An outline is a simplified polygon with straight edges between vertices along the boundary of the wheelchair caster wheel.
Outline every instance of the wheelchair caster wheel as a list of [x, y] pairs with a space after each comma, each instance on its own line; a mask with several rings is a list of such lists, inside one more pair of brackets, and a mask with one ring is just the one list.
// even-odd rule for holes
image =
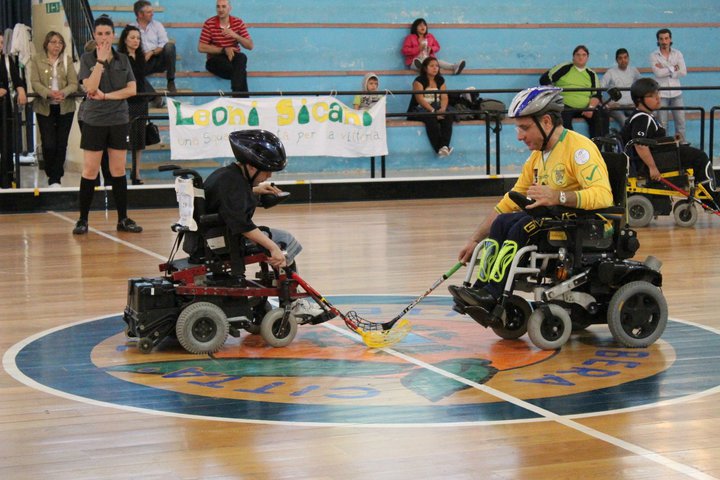
[[521, 338], [527, 331], [528, 320], [532, 311], [531, 307], [527, 301], [521, 297], [513, 295], [504, 303], [504, 312], [502, 316], [502, 325], [492, 325], [491, 327], [494, 333], [501, 338], [511, 340]]
[[283, 347], [289, 345], [296, 336], [298, 325], [294, 315], [290, 314], [286, 320], [283, 320], [285, 312], [284, 308], [275, 308], [265, 315], [260, 326], [260, 333], [264, 340], [272, 347]]
[[152, 339], [148, 337], [143, 337], [138, 340], [137, 345], [138, 350], [142, 353], [147, 354], [151, 353], [152, 350], [154, 346]]
[[572, 331], [572, 322], [570, 316], [565, 309], [558, 305], [551, 304], [541, 306], [531, 314], [528, 320], [528, 334], [534, 345], [544, 350], [554, 350], [559, 348], [567, 342]]
[[698, 219], [698, 211], [695, 204], [688, 200], [682, 200], [675, 203], [673, 207], [673, 215], [676, 225], [683, 227], [690, 227], [694, 226]]

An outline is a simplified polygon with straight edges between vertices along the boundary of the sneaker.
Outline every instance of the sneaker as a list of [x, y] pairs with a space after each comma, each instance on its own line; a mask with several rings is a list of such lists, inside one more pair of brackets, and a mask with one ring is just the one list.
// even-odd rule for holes
[[126, 217], [117, 223], [117, 231], [121, 231], [133, 233], [139, 233], [143, 231], [142, 227], [138, 225], [131, 219]]
[[466, 65], [466, 64], [465, 60], [461, 60], [458, 64], [455, 65], [454, 71], [454, 75], [459, 75], [464, 69]]
[[445, 156], [450, 156], [452, 153], [454, 149], [453, 147], [446, 147], [447, 149], [447, 155]]
[[87, 234], [88, 230], [88, 224], [87, 220], [79, 219], [76, 223], [76, 224], [72, 232], [75, 235], [80, 235]]
[[422, 66], [422, 62], [419, 58], [415, 58], [413, 61], [413, 66], [418, 70], [420, 70]]
[[444, 146], [440, 148], [437, 153], [439, 157], [447, 157], [449, 154], [449, 150], [447, 146]]
[[56, 183], [51, 183], [49, 186], [49, 188], [56, 189], [61, 188], [61, 184], [58, 182], [54, 182]]
[[167, 90], [172, 94], [176, 93], [177, 91], [177, 89], [174, 80], [168, 80], [167, 83]]
[[320, 306], [314, 303], [311, 304], [308, 300], [304, 299], [299, 299], [294, 301], [292, 305], [292, 311], [293, 315], [301, 317], [315, 317], [325, 312]]

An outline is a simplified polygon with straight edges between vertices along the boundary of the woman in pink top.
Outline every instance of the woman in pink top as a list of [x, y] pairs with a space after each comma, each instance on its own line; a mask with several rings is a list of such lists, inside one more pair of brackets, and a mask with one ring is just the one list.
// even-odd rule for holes
[[[418, 18], [413, 23], [411, 27], [411, 33], [405, 37], [402, 49], [402, 53], [405, 57], [405, 64], [409, 67], [415, 70], [420, 70], [423, 60], [428, 57], [436, 58], [436, 54], [440, 49], [440, 45], [434, 36], [428, 32], [428, 28], [427, 24], [423, 18]], [[439, 64], [441, 69], [452, 71], [455, 75], [460, 74], [464, 68], [466, 63], [464, 59], [454, 64], [438, 59]]]

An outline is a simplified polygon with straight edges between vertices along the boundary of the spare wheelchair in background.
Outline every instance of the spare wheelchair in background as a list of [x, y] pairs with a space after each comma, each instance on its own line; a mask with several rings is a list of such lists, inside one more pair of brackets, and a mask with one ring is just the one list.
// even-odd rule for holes
[[718, 208], [714, 203], [708, 185], [696, 183], [693, 168], [683, 168], [680, 161], [680, 143], [672, 137], [666, 137], [654, 139], [637, 138], [630, 141], [624, 147], [619, 137], [604, 137], [593, 139], [602, 151], [629, 152], [633, 145], [644, 145], [650, 147], [661, 175], [661, 180], [650, 179], [646, 165], [631, 165], [627, 187], [628, 197], [627, 201], [628, 223], [633, 228], [645, 227], [659, 216], [672, 215], [676, 225], [683, 227], [693, 227], [697, 221], [701, 210], [720, 215]]
[[[661, 290], [662, 283], [661, 262], [651, 255], [643, 262], [631, 260], [639, 247], [636, 232], [627, 225], [625, 206], [628, 157], [621, 153], [604, 153], [613, 193], [614, 206], [607, 209], [589, 211], [559, 207], [526, 210], [530, 215], [542, 217], [542, 232], [538, 243], [520, 248], [512, 261], [502, 296], [492, 309], [466, 305], [455, 297], [455, 310], [472, 318], [504, 339], [518, 339], [527, 332], [532, 343], [543, 350], [558, 349], [567, 342], [573, 330], [585, 329], [593, 324], [607, 324], [615, 341], [623, 347], [646, 347], [654, 343], [664, 332], [668, 316], [667, 304]], [[476, 262], [483, 246], [482, 241], [473, 253], [463, 286], [471, 286]], [[522, 208], [533, 202], [517, 192], [510, 192], [510, 197]], [[517, 292], [533, 293], [533, 301], [522, 297]]]
[[[221, 350], [229, 334], [239, 338], [242, 328], [252, 334], [260, 334], [266, 343], [274, 347], [282, 347], [291, 343], [297, 332], [298, 324], [318, 324], [334, 318], [335, 314], [321, 304], [324, 313], [311, 317], [295, 317], [290, 304], [300, 298], [310, 297], [284, 269], [274, 270], [268, 265], [266, 253], [261, 248], [239, 236], [232, 236], [218, 214], [205, 214], [205, 204], [202, 178], [196, 171], [172, 165], [160, 166], [159, 171], [171, 171], [176, 178], [175, 187], [180, 209], [180, 219], [170, 228], [178, 233], [167, 262], [158, 266], [165, 275], [155, 278], [133, 278], [128, 280], [127, 304], [123, 318], [127, 325], [126, 333], [129, 338], [136, 338], [138, 350], [147, 354], [167, 337], [175, 337], [186, 351], [197, 354], [210, 354]], [[282, 195], [261, 195], [259, 200], [262, 207], [269, 208], [284, 200], [288, 194]], [[254, 279], [245, 278], [246, 267], [253, 264], [259, 266]], [[175, 259], [175, 255], [181, 247], [190, 255], [186, 258]], [[268, 300], [277, 296], [277, 307]]]

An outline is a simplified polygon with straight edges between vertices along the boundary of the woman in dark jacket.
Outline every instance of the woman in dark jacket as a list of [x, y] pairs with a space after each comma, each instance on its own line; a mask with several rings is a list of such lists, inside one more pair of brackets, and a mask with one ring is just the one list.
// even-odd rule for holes
[[[129, 150], [134, 153], [136, 160], [133, 164], [131, 179], [133, 185], [139, 185], [144, 183], [139, 175], [142, 152], [146, 146], [146, 140], [145, 136], [147, 120], [135, 120], [139, 117], [148, 116], [148, 103], [149, 97], [141, 96], [133, 96], [128, 99], [130, 122], [130, 141]], [[145, 56], [142, 48], [141, 33], [137, 27], [129, 25], [121, 32], [118, 50], [127, 55], [130, 61], [137, 86], [137, 93], [144, 93], [145, 79]]]

